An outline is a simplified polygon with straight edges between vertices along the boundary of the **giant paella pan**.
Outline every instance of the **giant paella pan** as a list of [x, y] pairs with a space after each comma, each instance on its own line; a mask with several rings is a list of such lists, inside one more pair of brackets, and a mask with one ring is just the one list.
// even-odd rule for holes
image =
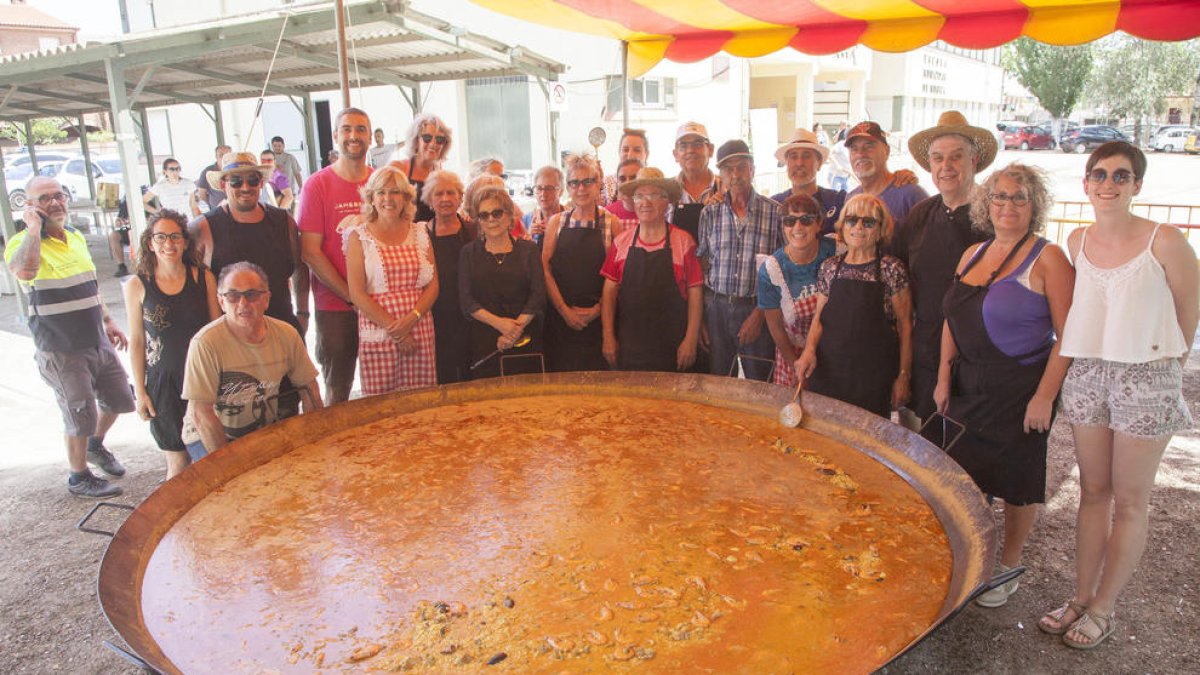
[[445, 672], [871, 672], [912, 647], [987, 587], [996, 545], [991, 512], [967, 475], [940, 450], [907, 430], [851, 406], [812, 394], [800, 429], [783, 428], [775, 419], [791, 392], [768, 384], [698, 375], [585, 373], [504, 378], [354, 401], [282, 422], [231, 444], [173, 479], [136, 508], [116, 533], [99, 567], [99, 598], [106, 616], [140, 661], [163, 673], [440, 671]]

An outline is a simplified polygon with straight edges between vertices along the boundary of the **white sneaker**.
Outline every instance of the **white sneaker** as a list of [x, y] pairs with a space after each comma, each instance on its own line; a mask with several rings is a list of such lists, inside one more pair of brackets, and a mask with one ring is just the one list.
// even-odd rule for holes
[[[1000, 607], [1006, 604], [1010, 596], [1016, 592], [1019, 587], [1019, 582], [1016, 578], [982, 594], [976, 598], [975, 603], [983, 607], [992, 608]], [[997, 574], [1003, 573], [1011, 569], [1011, 568], [999, 563], [997, 569]]]

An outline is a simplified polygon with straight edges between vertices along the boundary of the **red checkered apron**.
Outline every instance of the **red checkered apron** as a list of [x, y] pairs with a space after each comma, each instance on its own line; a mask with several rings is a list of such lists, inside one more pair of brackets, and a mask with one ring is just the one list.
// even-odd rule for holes
[[[389, 337], [378, 341], [359, 340], [359, 367], [363, 395], [372, 395], [437, 385], [433, 317], [426, 312], [413, 328], [411, 334], [417, 346], [415, 350], [402, 353], [397, 342]], [[402, 317], [412, 312], [424, 288], [416, 285], [421, 264], [420, 252], [416, 244], [386, 245], [378, 243], [378, 250], [387, 277], [388, 293], [371, 294], [372, 299], [393, 317]], [[358, 320], [360, 337], [378, 332], [379, 327], [360, 312]]]
[[[802, 351], [815, 313], [817, 302], [815, 286], [803, 288], [800, 297], [793, 297], [777, 261], [773, 258], [767, 258], [764, 262], [771, 282], [780, 289], [782, 312], [785, 331], [798, 356]], [[780, 350], [776, 349], [773, 383], [793, 388], [797, 382], [793, 363], [786, 360]], [[789, 303], [791, 311], [782, 304]]]

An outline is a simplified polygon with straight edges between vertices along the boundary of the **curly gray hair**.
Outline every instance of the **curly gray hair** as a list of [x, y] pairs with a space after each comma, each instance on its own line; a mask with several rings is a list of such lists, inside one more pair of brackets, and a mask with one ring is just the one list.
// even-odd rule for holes
[[1019, 162], [1014, 162], [993, 172], [975, 191], [971, 199], [970, 215], [973, 227], [978, 231], [987, 235], [994, 235], [994, 227], [990, 215], [990, 197], [1000, 177], [1007, 177], [1018, 183], [1025, 192], [1032, 206], [1032, 214], [1029, 228], [1031, 233], [1038, 234], [1044, 231], [1050, 210], [1054, 203], [1054, 199], [1049, 187], [1049, 177], [1042, 169]]

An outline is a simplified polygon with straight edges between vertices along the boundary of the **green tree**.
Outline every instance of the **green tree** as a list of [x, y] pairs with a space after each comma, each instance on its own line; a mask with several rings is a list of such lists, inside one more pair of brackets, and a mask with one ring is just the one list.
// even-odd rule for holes
[[1144, 40], [1121, 34], [1108, 37], [1097, 46], [1097, 66], [1089, 87], [1089, 100], [1111, 117], [1133, 119], [1135, 126], [1135, 140], [1139, 140], [1141, 120], [1163, 114], [1166, 108], [1166, 96], [1189, 96], [1195, 90], [1197, 74], [1200, 69], [1200, 41], [1176, 42], [1156, 42]]
[[1072, 47], [1062, 47], [1044, 44], [1026, 37], [1022, 37], [1006, 47], [1003, 62], [1005, 69], [1014, 75], [1018, 80], [1056, 120], [1069, 116], [1081, 98], [1093, 68], [1093, 51], [1091, 45]]
[[[60, 142], [68, 137], [66, 133], [58, 128], [67, 123], [67, 118], [61, 117], [46, 118], [34, 119], [31, 125], [34, 145], [40, 145]], [[13, 139], [25, 147], [30, 143], [26, 137], [24, 124], [2, 123], [0, 127], [0, 137]]]

